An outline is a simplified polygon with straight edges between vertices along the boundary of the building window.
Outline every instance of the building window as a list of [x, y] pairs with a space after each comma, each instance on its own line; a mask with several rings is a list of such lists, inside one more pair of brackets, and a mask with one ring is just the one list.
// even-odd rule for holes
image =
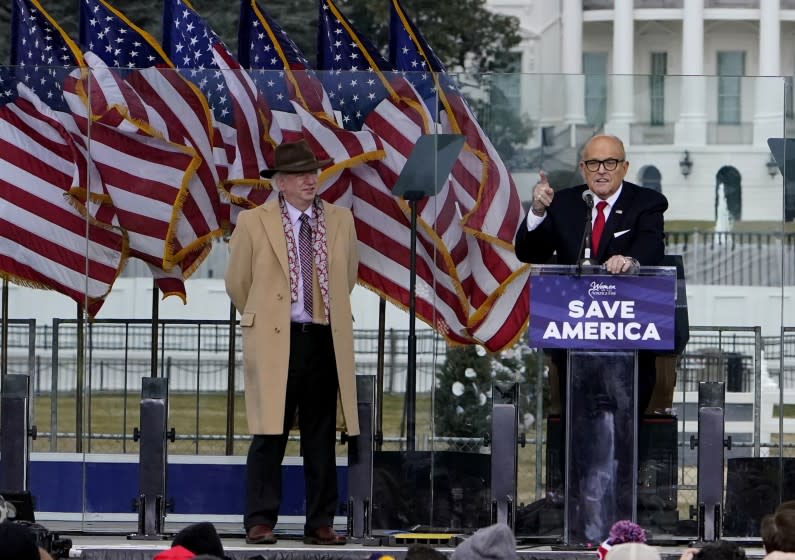
[[667, 73], [667, 52], [653, 52], [651, 55], [651, 71], [649, 79], [650, 103], [650, 124], [659, 126], [665, 123], [664, 115], [665, 97], [665, 76]]
[[639, 173], [640, 185], [646, 188], [649, 188], [658, 192], [662, 192], [661, 179], [661, 174], [657, 167], [653, 165], [647, 165], [642, 167]]
[[601, 127], [604, 123], [606, 119], [607, 85], [607, 53], [583, 53], [583, 69], [585, 76], [585, 108], [586, 120], [590, 126]]
[[744, 74], [744, 52], [732, 51], [718, 52], [718, 62], [717, 66], [718, 74], [718, 124], [741, 124], [741, 81]]
[[718, 171], [716, 175], [715, 198], [715, 203], [716, 231], [730, 231], [734, 223], [742, 219], [742, 178], [737, 168], [730, 166], [723, 166]]

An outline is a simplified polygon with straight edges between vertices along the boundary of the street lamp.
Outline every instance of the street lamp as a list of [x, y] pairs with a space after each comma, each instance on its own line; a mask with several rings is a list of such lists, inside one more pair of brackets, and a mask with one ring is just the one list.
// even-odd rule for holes
[[779, 171], [777, 163], [771, 152], [769, 159], [765, 164], [768, 173], [771, 178], [775, 178]]
[[682, 159], [679, 161], [680, 171], [683, 176], [686, 177], [690, 174], [692, 169], [693, 163], [690, 157], [689, 151], [685, 150]]

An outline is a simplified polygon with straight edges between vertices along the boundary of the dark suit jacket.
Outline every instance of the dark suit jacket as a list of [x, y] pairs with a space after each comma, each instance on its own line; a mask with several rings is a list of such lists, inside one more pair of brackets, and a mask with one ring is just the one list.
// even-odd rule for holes
[[[624, 181], [621, 193], [610, 213], [603, 231], [597, 255], [593, 256], [598, 262], [603, 263], [611, 256], [618, 255], [633, 257], [643, 266], [659, 265], [664, 255], [664, 228], [663, 213], [668, 207], [667, 199], [656, 191]], [[547, 263], [556, 251], [558, 264], [575, 264], [579, 258], [578, 252], [584, 231], [587, 207], [581, 196], [588, 186], [580, 185], [556, 192], [543, 222], [533, 231], [527, 231], [526, 220], [521, 223], [515, 238], [515, 252], [520, 261], [538, 264]]]

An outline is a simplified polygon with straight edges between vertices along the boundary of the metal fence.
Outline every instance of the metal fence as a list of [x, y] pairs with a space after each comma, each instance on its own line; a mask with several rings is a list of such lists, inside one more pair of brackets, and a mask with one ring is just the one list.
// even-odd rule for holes
[[[787, 329], [779, 337], [760, 337], [753, 327], [692, 327], [690, 341], [678, 364], [677, 389], [694, 392], [699, 381], [725, 381], [729, 393], [753, 390], [754, 357], [759, 350], [774, 380], [781, 378], [785, 389], [795, 389], [795, 333]], [[158, 324], [156, 374], [172, 379], [171, 391], [194, 391], [197, 385], [206, 391], [224, 391], [228, 386], [230, 328], [228, 321], [202, 320], [160, 320]], [[33, 387], [38, 394], [52, 390], [53, 371], [58, 373], [57, 391], [72, 392], [77, 389], [75, 368], [78, 361], [78, 323], [74, 320], [57, 320], [51, 325], [36, 325], [34, 320], [12, 320], [9, 325], [8, 342], [8, 367], [10, 373], [35, 373]], [[85, 329], [84, 356], [93, 389], [109, 391], [134, 388], [127, 376], [152, 375], [152, 328], [150, 320], [96, 320]], [[404, 371], [408, 346], [408, 331], [391, 329], [384, 332], [384, 391], [401, 393], [404, 389]], [[430, 392], [435, 368], [444, 362], [446, 342], [431, 330], [419, 330], [417, 334], [418, 392]], [[355, 330], [354, 347], [357, 360], [357, 374], [374, 374], [377, 362], [379, 333], [375, 330]], [[240, 369], [241, 338], [240, 327], [236, 325], [234, 368]], [[235, 390], [242, 390], [242, 383], [236, 375]]]
[[[795, 286], [795, 233], [782, 230], [776, 231], [754, 232], [666, 231], [666, 252], [670, 254], [682, 254], [684, 259], [686, 279], [689, 285], [782, 286]], [[228, 258], [228, 249], [219, 241], [217, 246], [192, 276], [192, 279], [219, 277], [219, 272], [226, 269]], [[122, 276], [145, 276], [149, 273], [143, 262], [133, 260], [123, 271]]]
[[751, 232], [666, 232], [666, 252], [670, 254], [682, 254], [685, 265], [686, 282], [691, 285], [774, 286], [792, 286], [795, 282], [795, 234], [780, 232], [755, 233]]
[[[171, 454], [245, 455], [248, 439], [244, 415], [239, 326], [232, 330], [222, 321], [159, 321], [156, 368], [152, 369], [151, 325], [145, 321], [96, 321], [83, 336], [91, 342], [82, 360], [78, 359], [78, 324], [74, 321], [61, 321], [46, 326], [22, 321], [9, 326], [9, 372], [33, 373], [33, 399], [40, 440], [34, 446], [37, 450], [115, 453], [138, 453], [138, 444], [132, 439], [132, 429], [138, 423], [141, 379], [155, 373], [169, 379], [170, 422], [177, 425], [176, 443], [169, 444]], [[780, 404], [795, 405], [795, 329], [783, 329], [781, 337], [761, 337], [761, 329], [729, 326], [693, 327], [686, 350], [676, 363], [671, 411], [676, 423], [675, 475], [678, 505], [683, 509], [696, 502], [696, 452], [690, 447], [690, 436], [698, 433], [698, 384], [703, 381], [720, 381], [726, 384], [726, 433], [734, 442], [726, 457], [795, 456], [795, 418], [784, 418]], [[446, 345], [431, 331], [418, 332], [418, 401], [426, 405], [427, 422], [417, 431], [417, 449], [443, 449], [449, 446], [481, 453], [486, 444], [483, 438], [436, 437], [433, 428], [435, 378], [445, 360]], [[405, 365], [408, 331], [387, 331], [382, 342], [377, 331], [354, 331], [358, 373], [375, 373], [380, 346], [384, 348], [384, 399], [399, 407], [405, 387]], [[534, 396], [529, 408], [540, 421], [525, 423], [527, 447], [519, 450], [519, 490], [525, 499], [542, 497], [547, 445], [543, 390], [524, 384], [519, 393]], [[398, 429], [393, 428], [382, 433], [384, 450], [405, 449], [402, 418]], [[236, 351], [230, 367], [229, 338], [235, 341]]]

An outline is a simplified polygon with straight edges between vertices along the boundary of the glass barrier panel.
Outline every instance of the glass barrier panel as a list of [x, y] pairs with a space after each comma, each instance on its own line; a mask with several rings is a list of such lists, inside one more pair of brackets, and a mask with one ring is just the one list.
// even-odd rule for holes
[[[790, 82], [782, 78], [738, 78], [731, 101], [720, 78], [701, 76], [604, 76], [599, 88], [585, 75], [524, 74], [444, 75], [430, 90], [421, 84], [426, 74], [381, 72], [372, 103], [349, 115], [332, 97], [329, 114], [268, 98], [267, 86], [286, 79], [276, 71], [185, 71], [149, 69], [119, 74], [153, 110], [148, 123], [92, 106], [91, 119], [65, 118], [64, 143], [53, 142], [59, 173], [38, 179], [42, 193], [5, 181], [7, 222], [25, 225], [50, 244], [24, 245], [27, 262], [13, 260], [27, 238], [3, 229], [3, 373], [29, 378], [29, 422], [39, 434], [29, 445], [28, 489], [35, 499], [37, 517], [60, 528], [137, 530], [143, 514], [129, 510], [145, 485], [169, 480], [162, 517], [142, 517], [165, 530], [211, 516], [238, 533], [243, 525], [246, 461], [252, 434], [246, 407], [243, 325], [225, 290], [230, 238], [242, 213], [277, 199], [272, 182], [258, 173], [277, 165], [273, 150], [279, 143], [305, 137], [316, 158], [333, 159], [318, 175], [320, 198], [351, 210], [358, 239], [358, 284], [350, 295], [356, 376], [374, 376], [372, 530], [378, 532], [413, 529], [471, 532], [505, 513], [494, 488], [516, 488], [507, 511], [520, 539], [554, 541], [564, 536], [562, 466], [553, 443], [561, 429], [560, 383], [555, 362], [527, 339], [529, 265], [514, 254], [514, 232], [525, 225], [534, 187], [543, 171], [554, 192], [584, 183], [583, 151], [592, 135], [609, 134], [622, 138], [627, 182], [665, 195], [665, 264], [678, 267], [677, 348], [654, 357], [655, 386], [638, 429], [637, 521], [656, 538], [686, 542], [701, 536], [706, 481], [719, 481], [725, 536], [757, 538], [761, 517], [790, 495], [791, 407], [788, 307], [792, 274], [789, 176]], [[297, 430], [288, 437], [280, 530], [301, 532], [305, 518], [302, 452]], [[698, 468], [703, 409], [718, 407], [723, 415], [723, 473], [704, 473]], [[350, 446], [335, 444], [339, 495], [333, 523], [346, 528]], [[206, 87], [219, 78], [231, 96], [254, 84], [251, 111], [226, 113]], [[107, 69], [72, 77], [85, 87], [72, 111], [107, 94]], [[295, 73], [293, 84], [351, 84], [363, 75]], [[24, 126], [10, 115], [26, 103], [20, 94], [3, 104], [5, 133]], [[157, 423], [163, 437], [147, 452], [143, 426]], [[507, 411], [516, 415], [508, 430], [493, 431]], [[33, 131], [23, 132], [20, 142], [40, 150]], [[47, 245], [56, 250], [59, 271], [48, 267]], [[165, 84], [182, 84], [182, 97], [169, 98]], [[24, 164], [7, 154], [0, 162], [10, 170]], [[179, 105], [190, 118], [166, 119]], [[69, 491], [56, 503], [50, 484]], [[720, 384], [718, 403], [703, 389]], [[225, 488], [222, 494], [209, 492], [209, 479]], [[42, 215], [62, 219], [53, 230]]]

